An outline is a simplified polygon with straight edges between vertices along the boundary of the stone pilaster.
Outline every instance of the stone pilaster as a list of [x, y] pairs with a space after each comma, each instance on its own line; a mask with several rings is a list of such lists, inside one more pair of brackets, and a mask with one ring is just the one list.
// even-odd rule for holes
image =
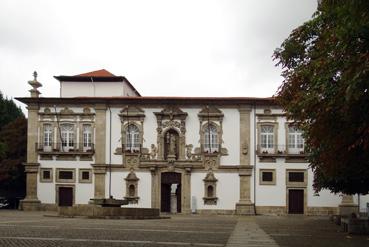
[[94, 199], [101, 199], [105, 198], [105, 183], [106, 169], [106, 165], [104, 164], [93, 164], [93, 170], [95, 178], [94, 183]]
[[191, 172], [191, 168], [186, 168], [184, 173], [183, 174], [184, 178], [183, 179], [182, 191], [183, 193], [182, 212], [183, 213], [187, 214], [191, 213]]
[[27, 163], [25, 163], [26, 181], [26, 198], [20, 202], [20, 208], [23, 210], [40, 210], [40, 202], [37, 196], [37, 176], [39, 168], [38, 157], [36, 150], [36, 145], [38, 138], [38, 114], [39, 106], [35, 104], [31, 104], [27, 107], [28, 109], [28, 125], [27, 130], [28, 134], [27, 143]]
[[159, 181], [159, 177], [157, 169], [154, 167], [153, 167], [150, 169], [151, 173], [151, 207], [160, 209], [159, 192], [159, 185], [160, 187]]
[[96, 128], [95, 141], [95, 164], [92, 165], [94, 169], [94, 195], [95, 199], [100, 199], [105, 198], [105, 187], [106, 167], [105, 162], [106, 164], [106, 110], [107, 108], [105, 104], [97, 104], [95, 107], [96, 115], [95, 124]]
[[358, 212], [358, 205], [354, 203], [352, 195], [344, 195], [346, 194], [342, 195], [342, 199], [341, 203], [338, 208], [339, 208], [339, 215], [343, 216], [347, 216], [352, 214], [353, 213], [357, 214]]
[[240, 183], [240, 199], [236, 206], [236, 214], [243, 215], [251, 215], [255, 214], [255, 210], [254, 205], [251, 200], [251, 177], [253, 169], [253, 166], [250, 165], [250, 133], [251, 135], [250, 126], [250, 121], [251, 107], [239, 107], [240, 119], [240, 167], [239, 171]]

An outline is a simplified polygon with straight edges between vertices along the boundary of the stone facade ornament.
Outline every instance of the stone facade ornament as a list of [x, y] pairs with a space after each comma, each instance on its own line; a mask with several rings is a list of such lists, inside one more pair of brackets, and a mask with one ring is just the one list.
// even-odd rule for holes
[[187, 146], [186, 144], [186, 155], [187, 159], [191, 160], [192, 158], [193, 160], [193, 156], [192, 152], [193, 146], [192, 144], [188, 144]]
[[157, 154], [158, 152], [157, 147], [153, 144], [151, 144], [150, 158], [151, 160], [155, 160], [157, 158]]
[[38, 83], [37, 77], [38, 75], [36, 71], [34, 71], [33, 75], [34, 79], [30, 81], [28, 81], [28, 85], [29, 83], [32, 87], [32, 89], [28, 91], [31, 93], [31, 97], [33, 97], [38, 98], [41, 93], [38, 90], [38, 88], [42, 87], [42, 85], [39, 81]]
[[205, 178], [203, 179], [204, 183], [204, 190], [205, 194], [203, 198], [205, 206], [206, 205], [216, 205], [217, 203], [216, 189], [217, 179], [216, 179], [212, 170], [210, 170], [207, 174]]
[[157, 160], [166, 160], [170, 162], [174, 162], [176, 160], [185, 160], [185, 144], [186, 146], [185, 138], [185, 134], [186, 130], [185, 121], [188, 114], [184, 112], [175, 105], [170, 105], [165, 107], [162, 111], [158, 112], [154, 112], [157, 120]]

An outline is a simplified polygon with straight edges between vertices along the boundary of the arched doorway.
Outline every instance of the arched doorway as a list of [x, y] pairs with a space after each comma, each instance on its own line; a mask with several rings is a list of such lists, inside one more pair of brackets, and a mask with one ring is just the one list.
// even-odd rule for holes
[[[161, 212], [167, 212], [169, 213], [176, 209], [176, 212], [179, 213], [181, 212], [181, 198], [182, 194], [181, 177], [181, 173], [171, 172], [165, 172], [161, 174]], [[176, 205], [177, 206], [173, 209], [174, 208], [172, 207]]]
[[170, 158], [174, 158], [177, 160], [179, 156], [179, 136], [178, 132], [174, 129], [170, 129], [165, 133], [164, 138], [164, 159], [167, 160], [169, 155]]

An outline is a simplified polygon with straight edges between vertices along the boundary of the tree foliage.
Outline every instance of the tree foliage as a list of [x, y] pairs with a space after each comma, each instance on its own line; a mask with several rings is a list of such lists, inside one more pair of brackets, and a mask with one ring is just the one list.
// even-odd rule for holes
[[0, 195], [13, 197], [18, 196], [24, 196], [25, 190], [25, 179], [24, 168], [22, 163], [26, 161], [27, 133], [27, 122], [20, 108], [16, 106], [13, 100], [4, 98], [0, 91]]
[[310, 154], [309, 159], [314, 172], [314, 187], [317, 192], [324, 188], [334, 191], [349, 194], [361, 193], [366, 195], [369, 191], [369, 46], [369, 1], [323, 0], [313, 18], [293, 31], [290, 35], [274, 53], [274, 58], [283, 69], [282, 75], [284, 80], [277, 93], [276, 98], [286, 111], [289, 118], [294, 119], [304, 131], [305, 135], [307, 150]]

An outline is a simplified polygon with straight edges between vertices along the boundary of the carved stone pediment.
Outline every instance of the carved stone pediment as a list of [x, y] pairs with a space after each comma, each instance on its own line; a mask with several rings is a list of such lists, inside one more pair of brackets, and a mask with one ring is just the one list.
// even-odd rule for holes
[[119, 115], [122, 123], [125, 121], [132, 120], [136, 120], [138, 121], [143, 120], [144, 116], [145, 118], [144, 110], [141, 109], [141, 108], [134, 106], [126, 106], [120, 111]]
[[156, 115], [156, 116], [158, 120], [171, 120], [176, 119], [181, 120], [185, 120], [188, 114], [182, 111], [179, 107], [175, 106], [166, 106], [162, 111], [153, 113]]
[[75, 112], [67, 107], [66, 107], [60, 111], [60, 114], [65, 115], [72, 114]]
[[224, 116], [223, 112], [216, 107], [214, 106], [206, 106], [202, 108], [202, 109], [198, 114], [200, 121], [205, 121], [209, 119], [209, 120], [222, 121]]

